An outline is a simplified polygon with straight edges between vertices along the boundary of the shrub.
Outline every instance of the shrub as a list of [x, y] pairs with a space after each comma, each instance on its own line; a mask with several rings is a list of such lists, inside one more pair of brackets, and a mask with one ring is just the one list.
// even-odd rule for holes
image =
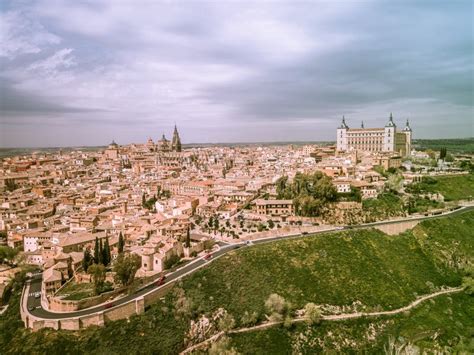
[[245, 326], [251, 326], [256, 324], [258, 320], [259, 316], [257, 312], [254, 312], [250, 313], [247, 311], [245, 311], [241, 318], [241, 324]]
[[309, 325], [315, 324], [320, 322], [321, 318], [321, 312], [319, 306], [313, 303], [307, 303], [304, 308], [306, 321]]

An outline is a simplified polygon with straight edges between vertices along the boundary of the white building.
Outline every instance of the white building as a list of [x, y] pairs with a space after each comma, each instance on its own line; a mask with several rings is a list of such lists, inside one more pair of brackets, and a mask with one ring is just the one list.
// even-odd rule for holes
[[384, 128], [365, 128], [363, 122], [360, 128], [351, 128], [346, 124], [345, 117], [343, 117], [341, 125], [337, 130], [336, 146], [339, 152], [356, 150], [370, 152], [377, 152], [396, 153], [402, 156], [410, 155], [411, 149], [412, 131], [407, 119], [405, 128], [401, 131], [398, 131], [396, 125], [393, 121], [392, 113]]

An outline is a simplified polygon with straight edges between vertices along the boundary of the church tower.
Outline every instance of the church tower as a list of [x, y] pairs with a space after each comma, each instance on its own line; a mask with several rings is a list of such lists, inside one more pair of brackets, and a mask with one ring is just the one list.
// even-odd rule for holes
[[409, 120], [407, 119], [405, 128], [404, 128], [403, 132], [405, 135], [406, 136], [405, 141], [405, 154], [406, 156], [410, 156], [411, 154], [411, 148], [412, 134], [412, 130], [409, 124]]
[[181, 143], [178, 131], [176, 126], [175, 124], [172, 141], [171, 148], [172, 151], [181, 152], [182, 148], [181, 147]]
[[349, 129], [348, 125], [346, 124], [345, 117], [343, 116], [341, 124], [341, 126], [337, 128], [337, 137], [336, 141], [337, 151], [345, 151], [348, 149], [348, 145], [347, 132]]
[[387, 152], [394, 152], [395, 150], [396, 134], [396, 126], [394, 122], [393, 121], [393, 117], [391, 112], [390, 115], [389, 122], [385, 125], [384, 132], [383, 148], [382, 151]]

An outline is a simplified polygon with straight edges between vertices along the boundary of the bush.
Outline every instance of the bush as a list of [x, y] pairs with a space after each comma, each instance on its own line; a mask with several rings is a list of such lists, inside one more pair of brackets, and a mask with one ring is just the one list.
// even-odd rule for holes
[[265, 302], [265, 306], [266, 310], [270, 313], [276, 313], [281, 315], [287, 312], [288, 308], [288, 304], [285, 299], [281, 296], [275, 293], [271, 294]]
[[309, 325], [315, 324], [320, 322], [321, 318], [321, 312], [319, 306], [313, 303], [307, 303], [305, 306], [305, 316], [306, 320]]
[[235, 321], [232, 315], [225, 311], [224, 315], [220, 318], [217, 325], [219, 330], [222, 331], [227, 332], [234, 328], [235, 326]]
[[250, 326], [254, 325], [258, 322], [259, 316], [257, 312], [254, 312], [250, 313], [247, 311], [245, 311], [241, 318], [241, 324], [244, 326]]
[[165, 259], [164, 265], [164, 269], [169, 269], [175, 265], [175, 264], [179, 262], [180, 259], [178, 255], [172, 255], [171, 257], [166, 260]]

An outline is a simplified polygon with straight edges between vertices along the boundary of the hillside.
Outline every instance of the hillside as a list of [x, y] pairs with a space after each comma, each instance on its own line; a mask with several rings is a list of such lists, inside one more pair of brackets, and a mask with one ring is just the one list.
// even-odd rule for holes
[[[18, 292], [14, 295], [11, 306], [0, 320], [0, 348], [5, 349], [7, 344], [10, 353], [46, 352], [51, 353], [87, 353], [93, 349], [98, 353], [121, 353], [125, 349], [131, 353], [152, 352], [170, 354], [184, 350], [190, 323], [204, 314], [209, 316], [222, 306], [235, 318], [235, 327], [241, 327], [244, 313], [256, 313], [256, 323], [265, 320], [264, 302], [271, 293], [278, 293], [293, 305], [294, 309], [302, 308], [308, 301], [326, 306], [325, 310], [363, 311], [395, 309], [407, 305], [419, 295], [430, 293], [442, 286], [457, 286], [461, 283], [462, 267], [467, 264], [474, 264], [474, 211], [453, 217], [443, 218], [423, 222], [412, 230], [397, 236], [388, 236], [377, 230], [357, 230], [324, 234], [244, 248], [213, 261], [209, 266], [191, 275], [175, 287], [162, 303], [155, 304], [143, 315], [109, 324], [102, 328], [90, 328], [74, 333], [63, 331], [43, 330], [33, 333], [22, 328], [18, 312]], [[338, 346], [342, 349], [362, 349], [378, 353], [391, 336], [419, 334], [419, 339], [411, 340], [418, 344], [436, 344], [432, 339], [436, 331], [436, 341], [447, 346], [455, 346], [461, 337], [468, 337], [474, 325], [473, 299], [461, 293], [429, 301], [406, 315], [367, 320], [362, 319], [342, 322], [325, 322], [311, 328], [301, 324], [290, 330], [277, 327], [262, 331], [233, 336], [232, 344], [244, 353], [263, 353], [258, 350], [276, 346], [284, 352], [292, 352], [301, 332], [310, 340], [322, 334], [328, 343], [326, 349]], [[320, 344], [307, 345], [306, 340], [299, 345], [314, 350], [323, 349]], [[347, 342], [342, 334], [353, 336], [356, 340]]]

